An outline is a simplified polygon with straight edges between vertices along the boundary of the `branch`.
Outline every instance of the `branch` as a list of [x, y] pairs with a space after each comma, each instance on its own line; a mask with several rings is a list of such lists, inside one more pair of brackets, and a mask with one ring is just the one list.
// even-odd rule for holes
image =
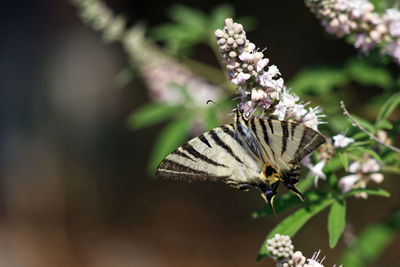
[[369, 136], [369, 137], [377, 142], [382, 145], [398, 153], [400, 153], [400, 149], [391, 145], [389, 145], [385, 143], [369, 132], [357, 122], [355, 120], [350, 114], [347, 110], [345, 106], [343, 101], [341, 101], [341, 107], [343, 110], [344, 115], [345, 115], [352, 121], [354, 126], [358, 128]]

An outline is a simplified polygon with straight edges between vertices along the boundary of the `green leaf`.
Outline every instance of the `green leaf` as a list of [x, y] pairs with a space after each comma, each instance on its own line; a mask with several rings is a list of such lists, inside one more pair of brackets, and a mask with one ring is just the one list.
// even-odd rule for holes
[[[285, 194], [285, 195], [275, 198], [274, 203], [274, 207], [276, 214], [278, 214], [293, 207], [300, 205], [302, 203], [298, 196], [294, 194]], [[264, 216], [270, 215], [274, 215], [274, 214], [273, 210], [268, 206], [266, 205], [257, 211], [252, 213], [252, 218], [258, 218]]]
[[361, 193], [366, 193], [369, 195], [374, 195], [386, 197], [390, 197], [390, 193], [383, 189], [377, 188], [356, 188], [358, 189], [353, 189], [343, 195], [346, 197], [352, 196]]
[[145, 105], [140, 108], [132, 113], [132, 114], [128, 116], [127, 120], [127, 124], [130, 128], [135, 130], [137, 129], [146, 127], [154, 125], [160, 122], [177, 114], [182, 110], [182, 106], [175, 106], [160, 102], [152, 102]]
[[334, 88], [345, 84], [349, 81], [345, 73], [339, 68], [332, 68], [321, 66], [309, 69], [300, 71], [290, 82], [288, 85], [289, 87], [296, 88], [296, 93], [303, 93], [312, 92], [320, 94], [327, 93]]
[[359, 148], [358, 150], [364, 151], [363, 152], [368, 154], [375, 158], [381, 165], [383, 163], [381, 158], [379, 154], [372, 150], [367, 148]]
[[336, 201], [332, 203], [328, 217], [328, 222], [329, 244], [332, 249], [333, 248], [335, 247], [338, 241], [344, 230], [346, 221], [345, 217], [346, 215], [346, 202], [343, 200], [336, 199]]
[[259, 261], [267, 255], [268, 251], [266, 245], [267, 240], [271, 238], [278, 233], [282, 235], [287, 235], [293, 237], [303, 226], [307, 222], [314, 216], [320, 212], [331, 204], [332, 204], [333, 200], [332, 198], [327, 198], [315, 203], [313, 203], [305, 207], [298, 210], [291, 215], [287, 217], [269, 233], [262, 245], [257, 258], [257, 261]]
[[175, 21], [180, 25], [184, 25], [186, 29], [187, 29], [193, 32], [202, 32], [204, 33], [206, 29], [205, 27], [207, 19], [207, 18], [204, 13], [197, 9], [182, 5], [176, 4], [170, 8], [168, 12], [171, 19]]
[[[275, 213], [278, 214], [284, 211], [288, 210], [293, 207], [296, 207], [302, 205], [304, 206], [304, 202], [301, 201], [298, 196], [292, 193], [289, 193], [282, 196], [275, 198], [274, 205]], [[308, 205], [312, 202], [319, 201], [327, 197], [327, 195], [325, 192], [315, 191], [307, 192], [304, 195]], [[252, 218], [255, 219], [264, 216], [275, 215], [272, 209], [267, 205], [258, 210], [252, 213]]]
[[356, 140], [363, 139], [367, 137], [367, 134], [361, 131], [357, 132], [351, 137]]
[[[234, 13], [234, 9], [232, 5], [225, 3], [217, 6], [213, 9], [211, 13], [211, 17], [208, 23], [209, 23], [208, 27], [211, 31], [209, 32], [212, 34], [213, 38], [212, 38], [215, 43], [215, 39], [214, 32], [217, 29], [221, 29], [225, 26], [224, 23], [225, 18], [229, 18], [233, 17]], [[247, 27], [246, 30], [247, 32]]]
[[384, 119], [380, 119], [382, 120], [378, 120], [375, 124], [375, 128], [380, 129], [385, 129], [389, 130], [393, 129], [393, 125], [388, 121]]
[[390, 242], [394, 239], [395, 235], [394, 236], [395, 231], [393, 228], [385, 224], [374, 224], [369, 226], [361, 233], [356, 242], [354, 246], [347, 250], [342, 256], [340, 261], [344, 266], [359, 267], [363, 267], [368, 265], [368, 263], [379, 257]]
[[352, 114], [351, 114], [354, 120], [363, 127], [369, 132], [373, 134], [376, 132], [376, 131], [373, 125], [369, 122], [368, 121], [361, 118], [356, 115]]
[[353, 59], [346, 64], [346, 70], [350, 77], [355, 81], [363, 85], [371, 86], [372, 85], [378, 86], [384, 88], [388, 88], [392, 85], [393, 81], [392, 77], [389, 71], [385, 68], [381, 67], [377, 67], [367, 64], [365, 60]]
[[400, 103], [400, 91], [392, 96], [388, 97], [387, 101], [385, 102], [379, 112], [376, 120], [377, 120], [378, 123], [379, 121], [387, 119], [394, 110]]
[[314, 180], [315, 174], [314, 176], [311, 172], [308, 176], [303, 179], [300, 179], [299, 183], [297, 185], [297, 189], [301, 192], [305, 192], [310, 189], [310, 188], [314, 186]]
[[379, 154], [372, 150], [363, 146], [350, 146], [347, 150], [348, 153], [350, 154], [357, 155], [360, 157], [364, 156], [362, 155], [364, 154], [368, 154], [373, 157], [381, 164], [383, 163], [382, 159]]
[[346, 153], [340, 152], [338, 152], [339, 158], [346, 172], [348, 171], [348, 159]]
[[182, 145], [186, 138], [189, 128], [193, 121], [191, 117], [189, 116], [170, 122], [161, 132], [161, 133], [156, 140], [152, 151], [149, 163], [149, 172], [154, 173], [156, 168], [161, 161], [171, 152], [179, 146]]

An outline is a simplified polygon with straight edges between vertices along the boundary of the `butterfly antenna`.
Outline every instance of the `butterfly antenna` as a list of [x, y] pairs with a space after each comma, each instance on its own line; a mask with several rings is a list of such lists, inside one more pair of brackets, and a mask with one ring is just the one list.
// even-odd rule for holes
[[221, 105], [210, 99], [206, 101], [207, 106], [210, 102], [211, 103], [222, 109], [227, 110], [229, 110], [230, 113], [230, 109], [227, 108]]

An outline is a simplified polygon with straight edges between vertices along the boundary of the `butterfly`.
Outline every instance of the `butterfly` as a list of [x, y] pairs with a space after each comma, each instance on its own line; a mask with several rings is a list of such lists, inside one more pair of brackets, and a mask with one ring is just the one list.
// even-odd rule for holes
[[273, 200], [276, 194], [280, 183], [298, 195], [300, 199], [304, 201], [304, 196], [296, 187], [300, 174], [299, 162], [325, 142], [324, 137], [319, 133], [301, 124], [270, 119], [246, 118], [240, 110], [236, 109], [234, 123], [217, 127], [194, 138], [171, 153], [159, 164], [156, 174], [159, 178], [170, 180], [205, 181], [221, 181], [233, 187], [247, 191], [251, 186], [260, 188], [262, 197], [273, 210]]

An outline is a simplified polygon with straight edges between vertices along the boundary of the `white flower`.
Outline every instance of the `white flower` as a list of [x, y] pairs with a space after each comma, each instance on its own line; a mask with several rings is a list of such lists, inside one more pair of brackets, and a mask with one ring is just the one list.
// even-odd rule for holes
[[282, 75], [281, 74], [279, 71], [279, 70], [276, 65], [272, 65], [268, 68], [267, 75], [272, 78], [278, 75]]
[[321, 112], [321, 108], [317, 106], [318, 107], [313, 108], [309, 108], [309, 110], [307, 114], [305, 115], [304, 120], [304, 125], [308, 127], [314, 129], [312, 130], [318, 131], [318, 125], [322, 123], [324, 123], [319, 120], [319, 118], [324, 117], [326, 116], [322, 114], [318, 114]]
[[387, 45], [385, 49], [385, 53], [386, 53], [393, 57], [395, 61], [399, 64], [400, 64], [400, 44], [396, 41], [392, 41]]
[[292, 110], [292, 112], [298, 120], [302, 117], [307, 113], [307, 110], [306, 110], [304, 105], [302, 104], [295, 104]]
[[298, 96], [294, 94], [290, 94], [286, 89], [283, 89], [283, 92], [281, 96], [281, 100], [289, 109], [293, 109], [296, 103], [299, 99], [299, 97]]
[[361, 166], [361, 172], [366, 173], [377, 172], [380, 168], [380, 166], [377, 160], [376, 159], [368, 158]]
[[[371, 180], [377, 183], [381, 183], [384, 178], [383, 174], [377, 172], [380, 168], [378, 161], [372, 158], [367, 154], [366, 154], [361, 162], [360, 161], [356, 161], [350, 164], [348, 169], [351, 175], [345, 176], [340, 179], [338, 183], [343, 192], [347, 192], [355, 188], [367, 188], [367, 183]], [[364, 192], [355, 195], [366, 199], [368, 195]]]
[[231, 80], [231, 82], [237, 85], [242, 83], [243, 82], [247, 80], [251, 77], [251, 75], [247, 73], [240, 72], [236, 77]]
[[325, 258], [325, 257], [319, 261], [318, 259], [320, 252], [320, 250], [318, 250], [318, 251], [314, 253], [311, 259], [307, 259], [307, 267], [324, 267], [324, 265], [322, 265], [322, 263]]
[[269, 59], [268, 58], [264, 58], [260, 60], [257, 63], [256, 68], [257, 72], [261, 72], [264, 68], [264, 67], [268, 65], [269, 61]]
[[267, 95], [268, 94], [264, 91], [260, 89], [256, 90], [258, 89], [253, 89], [251, 95], [251, 100], [255, 102], [266, 99]]
[[338, 183], [340, 188], [342, 188], [342, 191], [345, 193], [349, 191], [353, 188], [357, 181], [361, 178], [359, 174], [353, 174], [355, 175], [351, 175], [345, 176], [340, 179]]
[[320, 179], [326, 180], [326, 176], [323, 172], [322, 170], [326, 164], [326, 161], [323, 160], [319, 162], [315, 165], [312, 165], [312, 164], [309, 157], [307, 157], [302, 160], [302, 164], [308, 168], [310, 170], [311, 174], [315, 175], [314, 178], [314, 184], [316, 188], [317, 186], [319, 178]]
[[272, 115], [273, 115], [277, 116], [280, 121], [284, 120], [286, 113], [287, 108], [285, 104], [281, 101], [280, 101], [278, 105], [275, 106], [275, 110]]
[[254, 53], [244, 52], [242, 52], [239, 57], [240, 59], [241, 60], [245, 62], [250, 61], [252, 61], [254, 58]]
[[333, 136], [334, 142], [334, 146], [339, 147], [345, 147], [354, 142], [354, 139], [343, 136], [345, 135], [339, 134], [335, 136]]
[[326, 176], [323, 172], [322, 170], [326, 164], [326, 162], [324, 161], [320, 161], [320, 162], [313, 166], [310, 170], [315, 176], [314, 183], [316, 187], [317, 185], [318, 179], [321, 179], [326, 180]]

